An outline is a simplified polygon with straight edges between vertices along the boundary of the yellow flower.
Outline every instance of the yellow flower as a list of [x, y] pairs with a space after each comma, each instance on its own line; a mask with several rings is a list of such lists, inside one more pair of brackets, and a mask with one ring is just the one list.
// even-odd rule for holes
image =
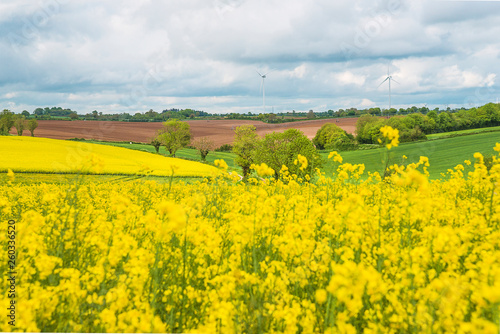
[[12, 170], [9, 167], [7, 174], [7, 175], [9, 179], [9, 181], [14, 181], [15, 177], [15, 176]]
[[325, 289], [318, 289], [320, 290], [316, 290], [315, 296], [316, 300], [319, 304], [324, 304], [327, 300], [328, 293], [327, 292]]
[[300, 154], [298, 154], [298, 156], [294, 163], [296, 165], [300, 164], [299, 170], [300, 169], [302, 171], [307, 168], [308, 164], [307, 158], [304, 156]]
[[266, 165], [265, 163], [261, 163], [260, 165], [251, 164], [250, 168], [255, 170], [259, 176], [264, 177], [272, 176], [275, 175], [275, 171], [271, 168]]
[[215, 166], [216, 166], [224, 170], [227, 170], [228, 168], [228, 166], [226, 162], [222, 159], [216, 159], [214, 162]]
[[337, 151], [333, 151], [329, 153], [328, 159], [331, 159], [333, 156], [333, 161], [335, 162], [342, 163], [343, 161], [343, 159]]
[[[387, 125], [381, 128], [380, 129], [381, 134], [382, 132], [383, 137], [387, 139], [389, 141], [386, 145], [386, 146], [389, 150], [393, 147], [397, 147], [399, 143], [399, 130], [395, 129], [390, 126]], [[379, 143], [383, 142], [379, 138]]]

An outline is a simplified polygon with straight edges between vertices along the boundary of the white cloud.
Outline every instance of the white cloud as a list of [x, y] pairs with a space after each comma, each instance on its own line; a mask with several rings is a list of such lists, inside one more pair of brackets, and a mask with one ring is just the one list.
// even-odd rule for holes
[[341, 84], [346, 85], [353, 85], [362, 86], [365, 82], [366, 81], [366, 77], [362, 75], [356, 75], [354, 74], [350, 71], [344, 71], [344, 72], [334, 75], [335, 79], [339, 81]]
[[478, 87], [491, 86], [494, 84], [495, 74], [482, 75], [479, 73], [468, 70], [461, 70], [457, 65], [453, 65], [444, 68], [438, 72], [438, 83], [441, 87], [445, 87], [449, 89], [469, 88], [474, 87]]
[[376, 103], [368, 99], [362, 99], [359, 105], [360, 107], [364, 108], [368, 108], [376, 106]]
[[[159, 110], [171, 107], [197, 108], [212, 112], [227, 111], [260, 111], [263, 99], [259, 91], [260, 81], [254, 70], [274, 69], [266, 82], [266, 103], [278, 110], [306, 109], [311, 108], [386, 105], [386, 98], [376, 86], [386, 77], [387, 63], [391, 63], [391, 74], [400, 84], [393, 87], [393, 103], [401, 105], [418, 104], [432, 95], [436, 102], [453, 105], [462, 103], [464, 91], [484, 87], [498, 91], [500, 44], [497, 37], [500, 33], [500, 2], [451, 2], [443, 5], [434, 1], [356, 1], [355, 6], [349, 0], [304, 2], [300, 0], [289, 0], [286, 6], [279, 0], [203, 0], [155, 2], [149, 0], [113, 2], [92, 1], [43, 0], [39, 3], [25, 0], [4, 0], [0, 6], [0, 64], [0, 104], [32, 109], [42, 106], [71, 106], [81, 112], [89, 112], [98, 106], [104, 112]], [[343, 53], [340, 45], [351, 45], [352, 54]], [[55, 1], [60, 5], [47, 12], [47, 3]], [[49, 13], [43, 21], [36, 21], [41, 13]]]
[[301, 64], [301, 65], [294, 68], [293, 71], [289, 71], [288, 73], [291, 78], [300, 78], [298, 79], [304, 78], [305, 75], [307, 71], [306, 65], [305, 64]]

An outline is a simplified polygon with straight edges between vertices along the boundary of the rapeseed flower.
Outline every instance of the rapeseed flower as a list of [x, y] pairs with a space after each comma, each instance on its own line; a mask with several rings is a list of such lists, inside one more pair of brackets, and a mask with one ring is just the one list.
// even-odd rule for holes
[[216, 166], [224, 170], [227, 170], [228, 168], [228, 166], [226, 162], [222, 159], [216, 159], [214, 162], [215, 166]]
[[[392, 147], [397, 147], [399, 144], [399, 130], [395, 129], [388, 125], [387, 125], [379, 129], [383, 137], [388, 141], [386, 145], [389, 151]], [[379, 143], [383, 143], [381, 139], [378, 139]]]
[[[497, 333], [500, 327], [498, 312], [500, 301], [500, 198], [498, 192], [500, 173], [498, 159], [489, 170], [480, 161], [470, 167], [461, 164], [450, 170], [453, 177], [430, 182], [425, 172], [429, 160], [422, 156], [417, 163], [393, 167], [394, 174], [382, 180], [379, 173], [370, 173], [367, 181], [359, 181], [364, 165], [340, 164], [336, 179], [323, 177], [317, 182], [303, 183], [285, 167], [279, 174], [288, 181], [251, 178], [248, 182], [219, 178], [188, 184], [177, 182], [167, 185], [154, 182], [89, 182], [66, 184], [32, 184], [16, 183], [0, 185], [0, 221], [16, 223], [17, 270], [23, 282], [15, 287], [19, 306], [15, 330], [38, 332], [226, 332], [380, 333], [463, 332]], [[260, 177], [274, 175], [274, 171], [266, 165], [253, 165]], [[8, 233], [2, 233], [0, 242], [9, 246]], [[8, 323], [0, 322], [1, 331], [13, 331]]]

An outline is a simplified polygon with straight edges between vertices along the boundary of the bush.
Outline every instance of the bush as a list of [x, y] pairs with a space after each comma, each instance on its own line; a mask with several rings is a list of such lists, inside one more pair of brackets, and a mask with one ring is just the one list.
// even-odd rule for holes
[[218, 148], [217, 148], [213, 151], [220, 152], [231, 152], [233, 148], [233, 146], [229, 144], [224, 144]]
[[317, 131], [316, 135], [313, 140], [314, 145], [319, 149], [325, 149], [327, 146], [332, 144], [341, 137], [347, 135], [345, 131], [336, 125], [332, 123], [326, 123]]
[[341, 134], [337, 139], [330, 143], [325, 146], [325, 149], [329, 150], [344, 151], [349, 151], [356, 150], [358, 146], [358, 145], [355, 141], [352, 135], [348, 134]]

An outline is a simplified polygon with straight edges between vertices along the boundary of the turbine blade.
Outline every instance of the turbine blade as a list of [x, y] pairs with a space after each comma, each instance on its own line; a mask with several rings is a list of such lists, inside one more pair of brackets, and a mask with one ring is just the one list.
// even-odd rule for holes
[[391, 77], [392, 81], [393, 81], [397, 83], [397, 84], [401, 84], [399, 82], [392, 78]]
[[389, 77], [386, 78], [386, 79], [379, 84], [377, 88], [381, 86], [382, 84], [388, 80], [389, 80]]
[[263, 76], [260, 72], [256, 70], [256, 71], [259, 75], [260, 76], [262, 77]]

